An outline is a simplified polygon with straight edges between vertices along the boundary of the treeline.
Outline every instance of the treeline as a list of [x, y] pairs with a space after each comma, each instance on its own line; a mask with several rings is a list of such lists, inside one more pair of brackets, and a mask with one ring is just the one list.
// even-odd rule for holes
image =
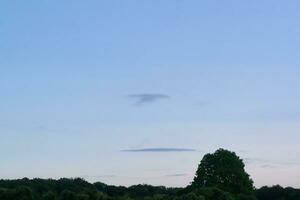
[[[204, 200], [208, 199], [221, 200], [233, 199], [229, 194], [217, 188], [211, 187], [204, 188], [192, 191], [186, 191], [186, 188], [167, 188], [163, 186], [137, 185], [128, 187], [120, 186], [111, 186], [99, 182], [92, 184], [80, 178], [70, 179], [63, 178], [58, 180], [46, 179], [31, 179], [23, 178], [25, 179], [13, 180], [0, 180], [0, 200]], [[296, 189], [288, 187], [284, 188], [279, 186], [267, 187], [266, 186], [259, 189], [254, 190], [255, 196], [258, 200], [300, 200], [300, 189]], [[239, 199], [248, 199], [240, 195]]]
[[300, 200], [300, 189], [295, 189], [291, 187], [288, 187], [284, 188], [278, 185], [270, 187], [265, 186], [261, 188], [256, 190], [255, 192], [257, 199], [262, 200]]
[[249, 175], [245, 171], [243, 162], [235, 153], [223, 149], [219, 149], [214, 154], [206, 154], [201, 161], [199, 165], [194, 179], [190, 185], [184, 188], [167, 188], [163, 186], [140, 185], [136, 185], [128, 187], [120, 186], [113, 186], [98, 182], [92, 184], [80, 178], [71, 179], [63, 178], [58, 180], [48, 179], [31, 179], [26, 178], [15, 180], [0, 180], [0, 200], [300, 200], [300, 190], [291, 188], [283, 188], [279, 186], [267, 187], [263, 187], [259, 189], [255, 189]]
[[58, 180], [48, 179], [34, 179], [22, 178], [24, 179], [12, 180], [0, 180], [0, 200], [124, 200], [131, 200], [169, 199], [173, 199], [177, 194], [180, 189], [178, 188], [167, 188], [163, 186], [140, 185], [136, 185], [128, 187], [120, 186], [112, 186], [99, 182], [92, 184], [80, 178], [71, 179], [63, 178]]

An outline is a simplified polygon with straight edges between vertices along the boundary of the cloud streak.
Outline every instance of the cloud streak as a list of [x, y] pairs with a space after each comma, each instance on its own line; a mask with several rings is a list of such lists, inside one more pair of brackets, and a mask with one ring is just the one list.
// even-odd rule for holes
[[179, 173], [177, 174], [169, 174], [165, 176], [167, 177], [184, 177], [189, 175], [186, 173]]
[[131, 94], [126, 97], [136, 100], [135, 101], [137, 102], [134, 104], [139, 105], [143, 105], [145, 104], [157, 102], [157, 101], [167, 99], [171, 97], [165, 94], [154, 94], [148, 93], [144, 93], [142, 94]]
[[124, 152], [192, 152], [196, 151], [195, 149], [185, 148], [142, 148], [138, 149], [129, 149], [121, 150]]
[[270, 160], [258, 158], [248, 158], [244, 159], [245, 163], [250, 164], [257, 165], [261, 167], [262, 168], [277, 168], [287, 166], [296, 166], [300, 165], [300, 161], [295, 160], [297, 159], [290, 160], [280, 161]]

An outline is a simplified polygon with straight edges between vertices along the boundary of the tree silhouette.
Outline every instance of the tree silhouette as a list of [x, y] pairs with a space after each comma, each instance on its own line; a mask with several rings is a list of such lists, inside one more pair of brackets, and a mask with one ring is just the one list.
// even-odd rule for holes
[[100, 182], [90, 183], [80, 178], [62, 178], [58, 180], [50, 179], [38, 179], [40, 178], [30, 179], [26, 178], [13, 180], [6, 180], [0, 179], [0, 200], [300, 200], [300, 189], [295, 189], [290, 187], [284, 188], [278, 185], [270, 187], [265, 186], [259, 189], [254, 189], [252, 181], [244, 169], [244, 163], [235, 153], [223, 149], [219, 149], [214, 153], [205, 155], [199, 165], [196, 175], [192, 184], [183, 188], [169, 188], [162, 186], [154, 186], [142, 184], [127, 187], [123, 186], [118, 186], [108, 185]]
[[45, 200], [55, 200], [55, 194], [52, 192], [50, 191], [44, 194], [42, 199]]
[[192, 186], [197, 188], [202, 187], [216, 187], [236, 195], [240, 193], [252, 193], [253, 189], [254, 189], [252, 180], [250, 179], [248, 174], [244, 171], [244, 164], [242, 160], [233, 152], [227, 151], [229, 150], [219, 149], [215, 153], [211, 154], [206, 154], [201, 161], [199, 165], [197, 170], [196, 175], [193, 181]]

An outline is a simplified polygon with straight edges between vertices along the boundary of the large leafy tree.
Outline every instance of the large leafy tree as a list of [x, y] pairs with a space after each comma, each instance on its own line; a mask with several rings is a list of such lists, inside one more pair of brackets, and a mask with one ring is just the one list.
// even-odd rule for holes
[[244, 164], [242, 160], [233, 152], [227, 151], [229, 150], [219, 149], [215, 153], [211, 154], [206, 154], [203, 158], [199, 165], [194, 179], [191, 187], [216, 187], [233, 194], [248, 193], [252, 193], [254, 188], [253, 183], [249, 176], [244, 169]]

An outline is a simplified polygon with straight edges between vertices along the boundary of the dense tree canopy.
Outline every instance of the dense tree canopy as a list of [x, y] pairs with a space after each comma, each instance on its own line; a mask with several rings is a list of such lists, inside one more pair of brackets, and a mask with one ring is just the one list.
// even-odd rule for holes
[[261, 200], [300, 200], [300, 189], [295, 189], [290, 187], [284, 188], [278, 185], [274, 185], [276, 186], [269, 187], [265, 186], [259, 189], [255, 192], [258, 199]]
[[242, 160], [233, 152], [227, 151], [229, 150], [219, 149], [215, 153], [211, 154], [206, 154], [203, 158], [199, 165], [197, 170], [196, 175], [192, 184], [193, 187], [216, 187], [218, 188], [236, 195], [242, 193], [252, 193], [253, 189], [254, 189], [252, 180], [250, 179], [248, 174], [244, 171], [244, 164]]
[[167, 188], [163, 186], [137, 185], [128, 187], [118, 186], [112, 186], [99, 182], [92, 184], [80, 178], [71, 179], [63, 178], [58, 180], [48, 179], [31, 179], [26, 178], [15, 180], [0, 180], [0, 200], [300, 200], [300, 190], [289, 188], [283, 188], [279, 186], [267, 187], [263, 187], [254, 191], [251, 179], [244, 169], [244, 164], [240, 158], [234, 153], [223, 149], [219, 149], [215, 153], [205, 155], [200, 163], [193, 182], [191, 185], [185, 188]]

